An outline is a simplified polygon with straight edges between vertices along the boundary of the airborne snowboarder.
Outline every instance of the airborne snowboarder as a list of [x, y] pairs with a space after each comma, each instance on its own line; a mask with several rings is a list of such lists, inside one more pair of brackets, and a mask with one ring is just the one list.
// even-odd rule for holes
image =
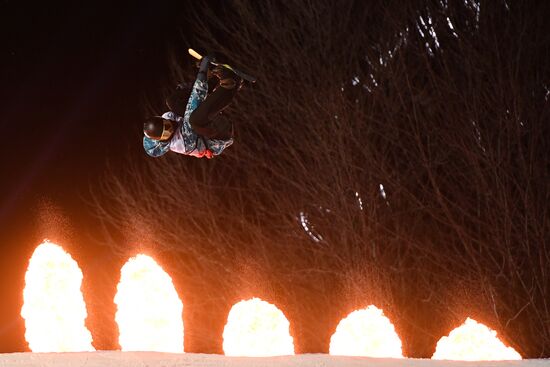
[[[166, 103], [170, 111], [160, 116], [149, 118], [144, 124], [144, 132], [143, 145], [146, 152], [149, 156], [156, 157], [163, 155], [170, 150], [181, 154], [193, 156], [198, 158], [205, 157], [210, 159], [222, 153], [222, 151], [233, 143], [233, 124], [224, 117], [220, 112], [229, 105], [243, 83], [243, 79], [236, 74], [229, 66], [218, 65], [209, 71], [209, 66], [213, 61], [211, 57], [205, 56], [201, 60], [197, 77], [190, 91], [183, 84], [179, 84], [174, 93], [167, 98]], [[209, 73], [218, 79], [217, 85], [208, 97], [208, 77]]]

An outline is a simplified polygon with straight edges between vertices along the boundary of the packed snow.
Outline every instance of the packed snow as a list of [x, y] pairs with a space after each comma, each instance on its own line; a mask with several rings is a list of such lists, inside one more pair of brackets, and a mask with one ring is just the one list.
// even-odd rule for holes
[[65, 353], [24, 353], [0, 354], [0, 367], [58, 367], [62, 366], [81, 367], [184, 367], [192, 366], [205, 367], [222, 366], [226, 367], [289, 366], [312, 367], [360, 367], [458, 367], [462, 366], [475, 367], [550, 367], [550, 359], [538, 360], [474, 362], [450, 361], [415, 359], [399, 359], [359, 357], [332, 356], [324, 354], [304, 354], [292, 356], [270, 357], [228, 357], [220, 355], [202, 354], [185, 354], [150, 352], [132, 352], [103, 351], [99, 352]]

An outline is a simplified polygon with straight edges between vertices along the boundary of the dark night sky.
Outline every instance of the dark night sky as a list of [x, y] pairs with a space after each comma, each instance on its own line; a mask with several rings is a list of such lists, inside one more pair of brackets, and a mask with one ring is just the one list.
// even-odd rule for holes
[[168, 75], [168, 48], [175, 47], [184, 50], [178, 18], [185, 9], [185, 0], [173, 5], [150, 2], [146, 5], [130, 2], [125, 6], [117, 2], [117, 8], [93, 2], [74, 2], [64, 5], [53, 2], [0, 1], [1, 33], [0, 62], [0, 118], [2, 137], [1, 152], [0, 209], [0, 353], [25, 349], [21, 333], [22, 322], [19, 316], [24, 269], [41, 233], [37, 227], [40, 203], [46, 200], [54, 204], [68, 219], [75, 232], [92, 223], [82, 197], [103, 173], [107, 159], [119, 164], [128, 152], [136, 159], [147, 159], [141, 149], [141, 98], [158, 90]]

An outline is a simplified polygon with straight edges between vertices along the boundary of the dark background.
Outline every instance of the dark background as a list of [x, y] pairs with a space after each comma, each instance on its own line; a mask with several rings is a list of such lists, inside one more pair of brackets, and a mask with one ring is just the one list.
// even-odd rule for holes
[[1, 1], [0, 94], [1, 157], [0, 204], [0, 352], [28, 351], [24, 338], [24, 325], [20, 313], [26, 266], [33, 249], [45, 238], [63, 241], [63, 245], [80, 264], [83, 259], [95, 260], [92, 266], [100, 267], [106, 255], [90, 238], [96, 222], [88, 204], [88, 193], [102, 178], [107, 163], [117, 166], [128, 153], [137, 160], [147, 159], [141, 147], [142, 99], [157, 92], [169, 75], [169, 51], [177, 50], [186, 43], [178, 17], [185, 11], [186, 1], [180, 1], [175, 4], [151, 2], [147, 5], [136, 3], [109, 5], [96, 2], [66, 4], [41, 2]]
[[[36, 246], [46, 237], [64, 246], [84, 272], [83, 289], [89, 315], [87, 322], [97, 349], [116, 349], [113, 297], [122, 260], [113, 255], [104, 235], [126, 227], [144, 232], [168, 226], [181, 208], [204, 208], [206, 203], [222, 203], [216, 212], [206, 211], [185, 219], [168, 235], [156, 234], [167, 253], [176, 253], [171, 269], [181, 265], [180, 285], [189, 280], [187, 296], [186, 321], [186, 352], [220, 352], [222, 324], [233, 300], [245, 293], [270, 295], [293, 312], [289, 318], [301, 352], [327, 351], [329, 338], [339, 319], [368, 300], [390, 305], [408, 356], [430, 357], [438, 339], [471, 315], [495, 328], [527, 357], [547, 357], [550, 338], [547, 301], [548, 213], [548, 54], [546, 3], [487, 2], [479, 13], [478, 2], [406, 2], [316, 1], [313, 13], [309, 3], [261, 2], [200, 2], [180, 1], [177, 5], [128, 3], [104, 4], [26, 3], [0, 0], [0, 105], [2, 178], [0, 182], [0, 352], [27, 351], [21, 310], [26, 264]], [[214, 166], [174, 157], [152, 161], [142, 152], [140, 131], [146, 97], [162, 102], [163, 91], [178, 81], [170, 80], [171, 50], [182, 64], [193, 65], [185, 49], [190, 46], [232, 53], [231, 63], [246, 65], [252, 57], [263, 56], [249, 72], [262, 80], [241, 106], [243, 132], [226, 160], [215, 161], [217, 175], [209, 175], [214, 185], [196, 185]], [[111, 183], [115, 188], [103, 206], [115, 219], [110, 232], [102, 230], [89, 193]], [[161, 179], [169, 171], [178, 184], [177, 195], [170, 196], [168, 211], [151, 211], [150, 203], [166, 191]], [[309, 226], [324, 235], [322, 247], [306, 235], [294, 214], [307, 210]], [[114, 239], [118, 251], [135, 254], [138, 245]], [[441, 46], [433, 50], [436, 40], [423, 20], [431, 13]], [[271, 142], [239, 149], [239, 141], [253, 141], [268, 135]], [[399, 45], [387, 66], [380, 68], [377, 61]], [[127, 158], [147, 165], [147, 170], [130, 171]], [[346, 142], [340, 154], [332, 154], [335, 136]], [[369, 211], [357, 208], [356, 194], [371, 205]], [[214, 236], [202, 236], [206, 223], [215, 223]], [[135, 180], [118, 177], [117, 168], [124, 166]], [[203, 43], [195, 42], [185, 34], [190, 26]], [[132, 208], [131, 215], [117, 215], [116, 208]], [[383, 182], [389, 202], [377, 190]], [[247, 195], [228, 195], [235, 187]], [[374, 88], [374, 74], [384, 88]], [[319, 122], [328, 122], [325, 129], [317, 129]], [[370, 243], [383, 245], [370, 252]], [[226, 264], [226, 251], [235, 255]], [[338, 84], [347, 82], [345, 95]]]

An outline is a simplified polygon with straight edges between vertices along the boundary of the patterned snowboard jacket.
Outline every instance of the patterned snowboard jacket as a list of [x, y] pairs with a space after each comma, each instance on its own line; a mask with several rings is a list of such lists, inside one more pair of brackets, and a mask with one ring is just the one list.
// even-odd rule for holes
[[146, 152], [149, 156], [156, 157], [162, 156], [170, 150], [182, 154], [193, 156], [199, 158], [204, 157], [211, 158], [220, 154], [224, 149], [233, 144], [233, 139], [225, 140], [213, 139], [209, 139], [196, 133], [192, 128], [189, 121], [191, 114], [207, 96], [208, 88], [207, 82], [197, 79], [194, 84], [187, 104], [184, 116], [180, 116], [170, 111], [163, 114], [162, 118], [177, 122], [177, 128], [170, 140], [166, 141], [160, 141], [151, 139], [146, 136], [143, 139], [143, 145]]

